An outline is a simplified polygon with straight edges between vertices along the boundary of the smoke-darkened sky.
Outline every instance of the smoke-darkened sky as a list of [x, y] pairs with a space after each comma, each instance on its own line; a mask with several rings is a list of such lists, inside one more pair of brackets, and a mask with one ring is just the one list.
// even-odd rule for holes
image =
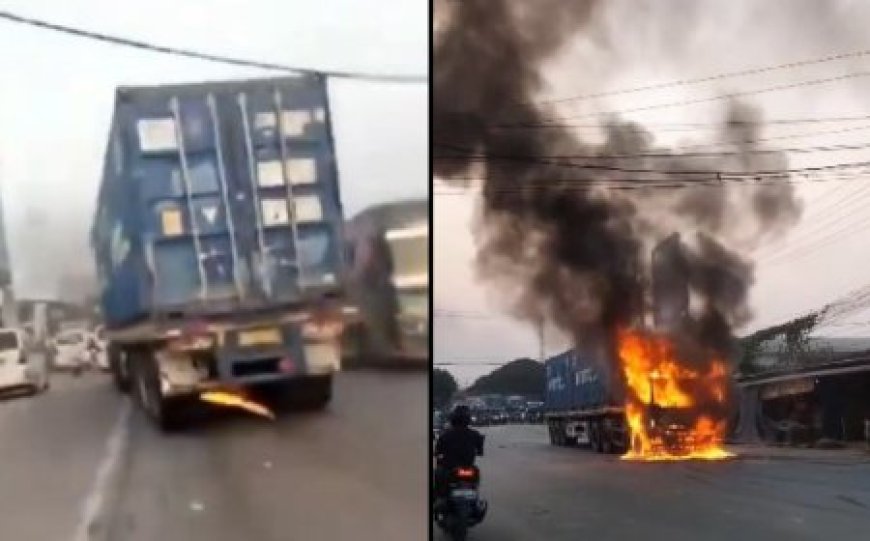
[[[684, 2], [605, 1], [542, 66], [540, 87], [535, 89], [535, 100], [575, 96], [717, 74], [870, 48], [861, 28], [870, 22], [870, 6], [856, 2], [827, 2], [822, 10], [817, 2], [753, 2], [743, 0], [726, 3], [711, 1], [694, 2], [689, 10]], [[737, 330], [750, 330], [816, 307], [866, 282], [866, 275], [859, 270], [870, 258], [870, 241], [858, 232], [870, 218], [864, 209], [869, 189], [853, 176], [852, 180], [797, 184], [793, 200], [801, 209], [799, 222], [777, 227], [753, 246], [753, 235], [740, 230], [728, 236], [754, 264], [754, 281], [747, 300], [753, 316]], [[479, 267], [473, 264], [478, 251], [471, 233], [478, 200], [441, 185], [435, 198], [435, 309], [453, 313], [435, 319], [435, 361], [497, 361], [538, 354], [536, 334], [526, 326], [501, 315], [521, 292], [519, 286], [478, 279]], [[869, 122], [801, 124], [771, 124], [769, 120], [870, 115], [868, 77], [741, 97], [741, 104], [756, 111], [765, 122], [754, 134], [750, 129], [744, 138], [782, 138], [764, 143], [767, 149], [862, 144], [869, 132], [858, 129]], [[583, 115], [637, 108], [659, 103], [684, 101], [870, 70], [870, 59], [862, 58], [650, 91], [557, 103], [554, 116], [570, 116], [571, 132], [589, 146], [601, 145], [605, 134], [589, 126], [600, 119]], [[655, 148], [708, 143], [721, 140], [728, 102], [720, 101], [619, 115], [621, 120], [639, 123], [652, 133]], [[867, 160], [867, 150], [789, 153], [766, 167], [781, 168], [785, 157], [789, 167], [804, 167]], [[754, 210], [776, 210], [778, 198], [756, 198]], [[456, 369], [459, 376], [488, 371], [490, 367]], [[566, 345], [548, 332], [552, 352]], [[715, 219], [715, 204], [699, 219]], [[449, 25], [450, 14], [436, 21]], [[813, 136], [784, 138], [813, 131]], [[686, 123], [710, 124], [707, 129]]]
[[[0, 21], [0, 74], [0, 180], [2, 184], [4, 215], [16, 282], [20, 295], [54, 297], [93, 279], [87, 238], [101, 167], [115, 87], [272, 76], [277, 73], [238, 68], [117, 47]], [[313, 3], [296, 0], [249, 3], [236, 0], [185, 2], [159, 0], [133, 4], [94, 0], [78, 2], [3, 0], [0, 8], [31, 17], [156, 43], [242, 58], [325, 69], [410, 74], [427, 73], [427, 3], [398, 1]], [[400, 85], [339, 81], [330, 86], [343, 200], [349, 215], [370, 205], [391, 200], [425, 196], [427, 192], [427, 85]]]

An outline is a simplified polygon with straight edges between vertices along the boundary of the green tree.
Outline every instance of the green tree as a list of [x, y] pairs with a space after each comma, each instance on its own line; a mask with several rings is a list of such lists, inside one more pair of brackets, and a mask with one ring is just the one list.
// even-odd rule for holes
[[489, 374], [478, 378], [470, 388], [469, 393], [482, 394], [522, 395], [534, 398], [539, 398], [543, 396], [546, 376], [544, 366], [540, 363], [528, 358], [524, 358], [515, 360], [496, 369]]
[[433, 403], [436, 408], [442, 408], [448, 405], [451, 399], [458, 389], [458, 385], [454, 377], [446, 370], [436, 368], [432, 372], [432, 389]]

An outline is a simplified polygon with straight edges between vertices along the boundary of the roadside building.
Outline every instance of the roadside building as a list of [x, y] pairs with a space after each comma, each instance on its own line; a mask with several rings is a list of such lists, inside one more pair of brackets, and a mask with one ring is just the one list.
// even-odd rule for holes
[[773, 343], [760, 350], [753, 360], [754, 370], [749, 371], [744, 363], [742, 372], [737, 374], [736, 383], [739, 393], [739, 417], [735, 434], [736, 439], [743, 441], [777, 441], [796, 444], [803, 443], [814, 444], [824, 441], [846, 442], [865, 440], [865, 423], [870, 417], [870, 339], [842, 338], [812, 338], [807, 343], [808, 347], [799, 354]]

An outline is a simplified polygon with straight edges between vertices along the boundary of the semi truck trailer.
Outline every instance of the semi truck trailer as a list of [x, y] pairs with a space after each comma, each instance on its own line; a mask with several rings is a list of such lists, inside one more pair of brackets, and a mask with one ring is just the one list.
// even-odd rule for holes
[[424, 200], [409, 200], [379, 205], [365, 210], [347, 224], [346, 233], [349, 266], [348, 281], [349, 299], [359, 310], [359, 317], [353, 325], [348, 325], [345, 339], [348, 363], [358, 366], [373, 365], [427, 367], [429, 359], [429, 251], [428, 202]]
[[611, 385], [609, 373], [601, 369], [595, 358], [572, 349], [545, 360], [546, 384], [544, 406], [544, 418], [547, 425], [551, 444], [560, 446], [585, 445], [598, 452], [620, 452], [628, 447], [628, 432], [622, 400], [616, 385]]
[[344, 297], [343, 216], [325, 80], [318, 75], [260, 80], [120, 88], [116, 92], [102, 177], [91, 235], [92, 248], [101, 287], [100, 306], [104, 318], [110, 368], [119, 391], [131, 391], [136, 401], [163, 429], [175, 426], [184, 403], [211, 389], [243, 393], [254, 390], [319, 409], [330, 401], [333, 375], [340, 367], [340, 337], [347, 312]]

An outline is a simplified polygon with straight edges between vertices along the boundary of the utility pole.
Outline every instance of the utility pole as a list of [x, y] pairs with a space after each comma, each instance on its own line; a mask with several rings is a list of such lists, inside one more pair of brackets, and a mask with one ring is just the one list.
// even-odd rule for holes
[[542, 364], [545, 359], [545, 341], [544, 326], [545, 322], [543, 317], [539, 319], [538, 324], [539, 351], [539, 360]]

